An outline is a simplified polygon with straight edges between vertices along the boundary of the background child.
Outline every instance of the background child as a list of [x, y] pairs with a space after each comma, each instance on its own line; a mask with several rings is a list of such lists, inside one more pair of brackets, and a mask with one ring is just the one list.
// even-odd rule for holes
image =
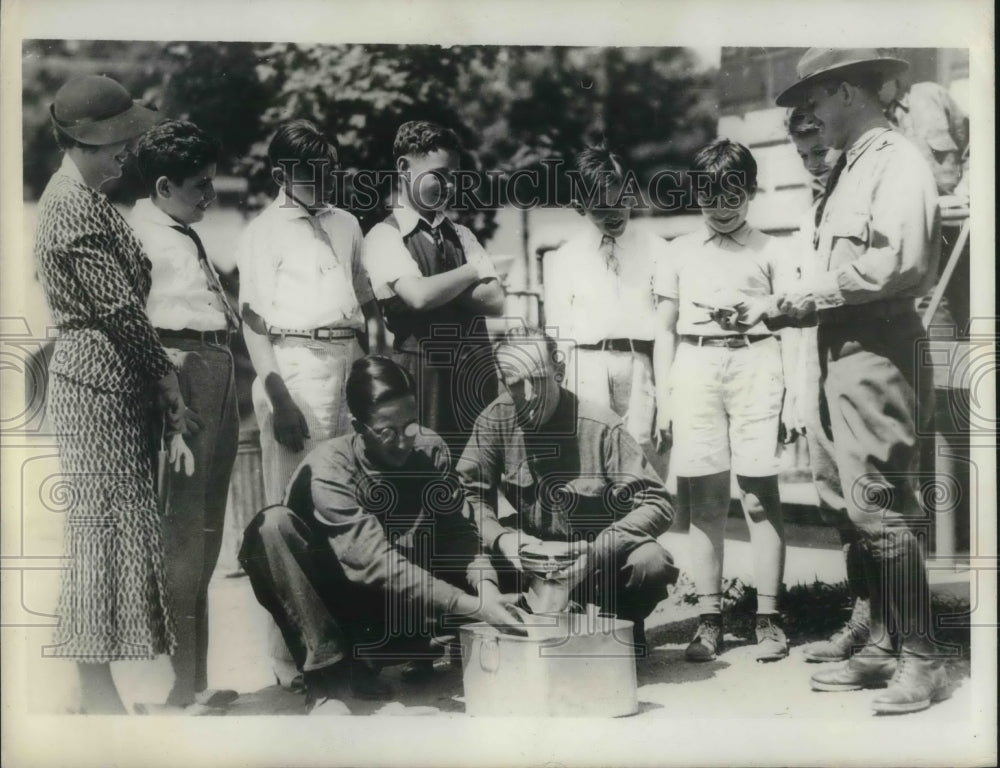
[[631, 208], [627, 195], [622, 195], [627, 176], [620, 157], [603, 144], [586, 148], [575, 158], [580, 182], [589, 199], [577, 203], [578, 211], [588, 220], [585, 228], [548, 257], [546, 321], [558, 328], [558, 335], [570, 342], [567, 386], [583, 399], [607, 408], [619, 415], [662, 479], [666, 477], [667, 454], [659, 454], [654, 446], [655, 399], [653, 364], [653, 339], [656, 320], [652, 284], [656, 264], [668, 250], [665, 240], [629, 224]]
[[430, 122], [412, 121], [399, 126], [394, 143], [394, 156], [398, 173], [398, 203], [386, 219], [373, 227], [365, 239], [364, 261], [393, 338], [393, 358], [415, 377], [421, 424], [440, 434], [456, 458], [461, 454], [477, 414], [496, 396], [497, 388], [485, 318], [501, 316], [505, 296], [492, 262], [471, 231], [444, 215], [453, 190], [452, 176], [459, 166], [459, 142], [455, 132]]
[[705, 226], [672, 242], [670, 257], [662, 262], [655, 283], [663, 344], [657, 345], [658, 375], [668, 385], [658, 403], [660, 424], [668, 428], [672, 420], [674, 442], [672, 460], [678, 483], [678, 504], [690, 514], [690, 550], [701, 615], [699, 627], [685, 654], [690, 661], [713, 660], [721, 646], [721, 586], [725, 525], [730, 504], [731, 470], [735, 470], [741, 500], [750, 531], [758, 596], [757, 659], [775, 660], [788, 655], [788, 642], [777, 622], [777, 592], [782, 581], [785, 547], [777, 478], [783, 387], [782, 356], [778, 341], [763, 324], [742, 329], [724, 322], [716, 309], [734, 306], [740, 295], [772, 295], [781, 257], [777, 241], [750, 227], [746, 221], [749, 204], [757, 189], [757, 164], [746, 147], [721, 138], [704, 147], [694, 158], [693, 174]]

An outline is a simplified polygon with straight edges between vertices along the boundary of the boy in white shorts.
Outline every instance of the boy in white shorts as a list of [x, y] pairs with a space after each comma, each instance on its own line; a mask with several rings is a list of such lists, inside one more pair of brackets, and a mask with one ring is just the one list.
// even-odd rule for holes
[[721, 587], [724, 535], [731, 494], [730, 471], [736, 472], [741, 500], [750, 531], [758, 596], [757, 660], [770, 661], [788, 656], [788, 642], [778, 622], [777, 595], [783, 573], [785, 546], [777, 479], [780, 446], [779, 431], [784, 385], [782, 354], [778, 339], [762, 324], [751, 327], [736, 326], [734, 308], [740, 295], [771, 295], [783, 256], [777, 240], [750, 227], [745, 218], [757, 186], [757, 164], [746, 147], [722, 138], [704, 147], [695, 157], [692, 178], [705, 225], [671, 243], [670, 256], [662, 261], [653, 286], [659, 300], [657, 349], [658, 428], [673, 432], [672, 466], [678, 479], [678, 507], [690, 514], [690, 551], [702, 620], [685, 656], [692, 661], [711, 661], [722, 648]]

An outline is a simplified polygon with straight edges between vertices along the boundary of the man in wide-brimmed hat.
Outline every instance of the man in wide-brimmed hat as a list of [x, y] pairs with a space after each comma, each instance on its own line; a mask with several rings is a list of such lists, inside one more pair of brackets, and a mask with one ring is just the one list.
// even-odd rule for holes
[[933, 641], [926, 567], [917, 531], [927, 525], [917, 494], [921, 437], [932, 434], [933, 392], [929, 369], [919, 366], [918, 341], [925, 335], [914, 304], [934, 282], [940, 247], [940, 218], [935, 180], [917, 148], [888, 124], [877, 94], [883, 82], [908, 66], [901, 60], [879, 56], [874, 49], [813, 49], [809, 49], [798, 64], [798, 80], [778, 95], [777, 105], [806, 107], [822, 124], [822, 138], [825, 145], [841, 151], [817, 210], [813, 246], [818, 269], [802, 281], [797, 292], [781, 295], [768, 306], [764, 298], [744, 303], [742, 321], [752, 325], [763, 317], [817, 318], [821, 373], [819, 400], [822, 427], [831, 438], [850, 520], [857, 529], [872, 602], [869, 642], [842, 667], [817, 672], [811, 679], [814, 690], [835, 691], [889, 687], [872, 701], [876, 713], [914, 712], [950, 695], [950, 686], [940, 658], [943, 650]]

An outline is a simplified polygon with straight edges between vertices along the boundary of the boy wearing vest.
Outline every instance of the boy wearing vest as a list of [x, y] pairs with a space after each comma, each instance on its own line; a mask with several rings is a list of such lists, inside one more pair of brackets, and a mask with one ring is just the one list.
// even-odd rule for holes
[[459, 166], [459, 142], [455, 132], [430, 122], [410, 121], [399, 127], [394, 142], [395, 167], [398, 174], [398, 197], [389, 216], [370, 230], [364, 242], [364, 262], [393, 340], [393, 356], [416, 380], [420, 424], [441, 435], [455, 458], [461, 454], [478, 413], [497, 395], [497, 385], [485, 319], [502, 315], [504, 294], [491, 259], [470, 230], [444, 215], [453, 190], [452, 176]]

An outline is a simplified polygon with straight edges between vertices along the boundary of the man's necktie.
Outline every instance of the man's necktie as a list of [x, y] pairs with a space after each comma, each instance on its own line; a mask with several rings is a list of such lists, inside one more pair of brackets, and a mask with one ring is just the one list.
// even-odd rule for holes
[[829, 176], [825, 191], [819, 205], [817, 206], [815, 218], [815, 225], [817, 234], [828, 201], [846, 165], [847, 159], [846, 150], [836, 162]]
[[239, 316], [229, 302], [216, 274], [208, 261], [206, 250], [198, 234], [191, 227], [173, 226], [172, 228], [191, 238], [197, 249], [199, 265], [202, 269], [206, 277], [209, 289], [218, 295], [222, 305], [224, 313], [231, 330], [238, 330], [240, 326]]

